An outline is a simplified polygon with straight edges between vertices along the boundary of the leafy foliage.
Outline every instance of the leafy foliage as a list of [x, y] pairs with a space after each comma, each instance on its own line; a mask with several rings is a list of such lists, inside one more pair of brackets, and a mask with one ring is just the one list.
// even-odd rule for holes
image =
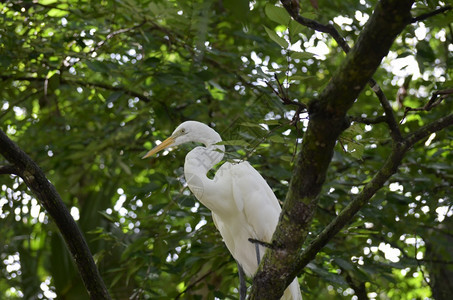
[[[182, 166], [188, 146], [142, 162], [140, 156], [159, 140], [165, 139], [180, 122], [189, 119], [205, 122], [221, 133], [228, 151], [227, 159], [248, 159], [267, 180], [280, 200], [285, 198], [295, 153], [305, 130], [307, 114], [301, 112], [297, 128], [292, 122], [298, 107], [284, 104], [275, 94], [281, 87], [290, 99], [305, 104], [317, 97], [345, 56], [332, 38], [295, 23], [278, 3], [234, 1], [64, 1], [40, 0], [36, 1], [11, 1], [0, 4], [0, 127], [39, 164], [73, 213], [86, 237], [105, 281], [114, 299], [187, 299], [238, 298], [236, 267], [212, 222], [209, 211], [198, 203], [185, 184]], [[306, 268], [300, 280], [305, 299], [340, 299], [349, 297], [365, 286], [369, 298], [422, 298], [431, 296], [430, 283], [436, 278], [439, 263], [452, 270], [451, 233], [453, 170], [452, 160], [453, 136], [450, 129], [432, 135], [410, 151], [399, 171], [346, 228], [331, 241]], [[0, 294], [2, 299], [31, 298], [50, 298], [81, 299], [86, 293], [60, 235], [32, 194], [18, 177], [2, 175], [0, 197]], [[403, 120], [404, 107], [423, 107], [434, 91], [452, 87], [453, 37], [451, 26], [452, 12], [446, 12], [408, 26], [398, 39], [374, 77], [390, 100], [405, 135], [453, 110], [451, 96], [428, 112], [409, 112]], [[390, 152], [390, 136], [385, 123], [367, 124], [357, 121], [340, 137], [311, 230], [311, 240], [338, 214], [372, 177]], [[317, 1], [318, 10], [307, 1], [301, 1], [301, 14], [323, 23], [333, 21], [349, 44], [353, 45], [377, 1], [337, 1]], [[363, 90], [350, 112], [352, 117], [373, 118], [384, 114], [372, 89]], [[441, 1], [417, 1], [412, 14], [420, 15], [440, 7]]]

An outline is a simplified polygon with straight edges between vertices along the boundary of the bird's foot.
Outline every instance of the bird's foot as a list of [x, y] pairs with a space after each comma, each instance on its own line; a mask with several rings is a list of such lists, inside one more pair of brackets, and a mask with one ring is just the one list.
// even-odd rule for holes
[[267, 248], [274, 249], [276, 248], [274, 244], [266, 242], [251, 238], [249, 238], [248, 241], [254, 244], [257, 244]]
[[275, 249], [275, 247], [273, 244], [265, 242], [256, 239], [250, 238], [247, 240], [255, 245], [257, 263], [259, 267], [261, 260], [261, 256], [259, 248], [260, 245], [267, 248]]

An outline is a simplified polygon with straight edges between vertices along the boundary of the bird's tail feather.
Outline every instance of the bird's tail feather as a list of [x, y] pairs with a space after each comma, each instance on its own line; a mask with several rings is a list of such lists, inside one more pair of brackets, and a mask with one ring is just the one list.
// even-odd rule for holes
[[285, 291], [283, 296], [282, 296], [281, 300], [302, 300], [302, 297], [300, 289], [299, 283], [296, 276], [296, 278], [293, 281], [288, 287]]

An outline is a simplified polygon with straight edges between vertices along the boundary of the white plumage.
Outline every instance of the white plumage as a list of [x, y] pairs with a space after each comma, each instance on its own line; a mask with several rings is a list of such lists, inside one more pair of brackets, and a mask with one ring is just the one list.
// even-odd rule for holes
[[[213, 179], [207, 177], [208, 171], [222, 160], [225, 150], [223, 145], [215, 145], [222, 140], [220, 135], [211, 128], [202, 123], [194, 121], [186, 121], [177, 127], [171, 136], [146, 154], [144, 158], [152, 155], [168, 147], [190, 142], [200, 142], [206, 147], [196, 147], [186, 155], [184, 168], [185, 178], [190, 189], [198, 200], [210, 210], [215, 224], [221, 234], [228, 249], [235, 259], [243, 268], [246, 275], [252, 277], [258, 268], [255, 245], [247, 240], [251, 238], [265, 242], [270, 242], [278, 222], [281, 209], [276, 197], [262, 176], [247, 162], [232, 163], [226, 162], [218, 169]], [[289, 300], [297, 300], [302, 299], [298, 282], [296, 277], [283, 295], [282, 299]], [[265, 251], [264, 246], [259, 246], [260, 259]]]

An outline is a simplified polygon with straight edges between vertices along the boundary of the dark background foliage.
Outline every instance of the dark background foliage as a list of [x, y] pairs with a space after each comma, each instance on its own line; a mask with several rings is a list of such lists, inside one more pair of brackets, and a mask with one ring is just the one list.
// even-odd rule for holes
[[[331, 37], [294, 23], [284, 9], [266, 1], [154, 1], [120, 0], [114, 1], [40, 0], [36, 1], [5, 1], [0, 4], [0, 128], [37, 162], [57, 189], [85, 235], [103, 277], [114, 299], [237, 298], [237, 268], [213, 224], [208, 210], [198, 203], [185, 184], [182, 166], [189, 145], [144, 161], [140, 157], [184, 120], [198, 120], [215, 128], [227, 142], [227, 159], [247, 158], [266, 179], [280, 200], [285, 198], [297, 149], [306, 127], [307, 113], [302, 113], [296, 127], [292, 121], [298, 106], [284, 105], [274, 92], [280, 85], [291, 100], [305, 103], [317, 97], [346, 55]], [[453, 135], [449, 128], [415, 145], [405, 158], [398, 172], [304, 270], [299, 280], [305, 299], [338, 299], [365, 296], [371, 299], [420, 299], [433, 296], [434, 286], [453, 273], [452, 229]], [[42, 298], [80, 299], [86, 292], [58, 230], [19, 177], [2, 175], [0, 179], [0, 295], [1, 299]], [[429, 111], [410, 112], [404, 117], [405, 107], [423, 107], [435, 91], [452, 87], [453, 36], [451, 11], [408, 26], [397, 39], [374, 77], [389, 99], [405, 134], [445, 115], [453, 109], [451, 96]], [[391, 151], [391, 140], [386, 123], [366, 124], [355, 121], [342, 135], [336, 147], [309, 236], [310, 241], [338, 214], [372, 177]], [[306, 1], [301, 1], [301, 14], [323, 23], [333, 22], [349, 44], [353, 45], [377, 1], [319, 1], [317, 11]], [[373, 90], [366, 88], [348, 113], [356, 119], [381, 116], [383, 111]], [[442, 6], [444, 1], [416, 1], [412, 15], [421, 15]]]

